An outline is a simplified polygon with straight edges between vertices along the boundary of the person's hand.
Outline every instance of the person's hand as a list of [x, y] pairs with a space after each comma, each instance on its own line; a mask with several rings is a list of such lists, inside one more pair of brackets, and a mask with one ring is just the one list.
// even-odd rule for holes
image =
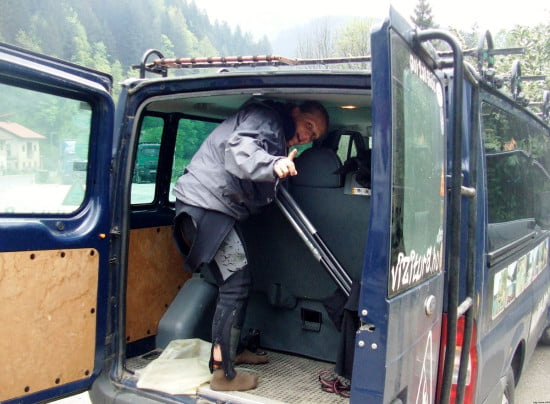
[[298, 174], [293, 161], [296, 156], [298, 151], [297, 149], [293, 149], [289, 154], [288, 157], [283, 158], [277, 161], [274, 166], [274, 171], [277, 176], [281, 179], [283, 179], [290, 175], [290, 176], [294, 176]]

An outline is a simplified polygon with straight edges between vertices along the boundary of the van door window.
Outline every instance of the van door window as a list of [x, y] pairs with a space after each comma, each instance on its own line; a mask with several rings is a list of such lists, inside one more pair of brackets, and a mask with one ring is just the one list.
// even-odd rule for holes
[[218, 125], [218, 123], [205, 121], [188, 119], [183, 118], [179, 121], [177, 133], [175, 150], [172, 168], [171, 183], [169, 197], [171, 202], [175, 202], [175, 198], [172, 191], [177, 180], [183, 174], [186, 167], [195, 153], [199, 148], [204, 140]]
[[140, 133], [136, 153], [135, 162], [132, 180], [131, 204], [145, 204], [154, 202], [156, 181], [159, 161], [160, 147], [164, 126], [164, 119], [156, 116], [145, 116], [142, 121]]
[[91, 108], [88, 103], [77, 100], [8, 85], [0, 84], [0, 165], [0, 213], [68, 214], [77, 210], [83, 203], [86, 191], [88, 152], [91, 127]]
[[393, 296], [414, 286], [442, 270], [445, 188], [444, 176], [445, 170], [445, 148], [443, 102], [443, 90], [435, 75], [414, 55], [407, 50], [399, 41], [392, 41], [395, 48], [395, 58], [392, 62], [398, 75], [394, 75], [393, 108], [394, 120], [393, 137], [392, 194], [391, 269], [388, 295]]

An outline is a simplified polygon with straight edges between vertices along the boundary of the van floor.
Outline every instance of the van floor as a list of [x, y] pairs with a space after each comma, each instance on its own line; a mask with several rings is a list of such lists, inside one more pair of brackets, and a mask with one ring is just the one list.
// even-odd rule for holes
[[[333, 393], [328, 393], [322, 390], [318, 377], [320, 372], [334, 369], [334, 364], [302, 357], [289, 355], [277, 352], [269, 352], [270, 362], [262, 365], [240, 365], [239, 367], [259, 374], [260, 380], [257, 388], [247, 392], [219, 392], [211, 390], [208, 386], [199, 388], [198, 395], [206, 399], [211, 399], [215, 401], [228, 401], [234, 403], [256, 403], [271, 404], [290, 403], [294, 404], [303, 403], [333, 404], [348, 403], [350, 400]], [[153, 354], [130, 359], [126, 362], [126, 366], [129, 370], [138, 371], [146, 365], [148, 361], [152, 360], [159, 355]]]

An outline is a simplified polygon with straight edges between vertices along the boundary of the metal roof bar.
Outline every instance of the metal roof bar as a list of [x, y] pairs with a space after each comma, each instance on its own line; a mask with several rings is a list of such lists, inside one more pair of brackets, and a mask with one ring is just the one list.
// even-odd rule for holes
[[203, 57], [185, 58], [167, 58], [155, 59], [151, 65], [161, 66], [169, 68], [210, 68], [231, 67], [248, 66], [269, 65], [273, 66], [284, 65], [290, 66], [309, 65], [341, 64], [350, 63], [361, 63], [370, 62], [370, 56], [364, 56], [340, 58], [301, 59], [293, 59], [280, 56], [270, 55], [256, 55], [252, 56]]
[[[204, 68], [213, 68], [242, 67], [247, 66], [251, 67], [266, 66], [295, 66], [318, 65], [340, 64], [361, 63], [368, 63], [372, 60], [370, 56], [341, 57], [335, 58], [321, 58], [303, 59], [297, 58], [293, 59], [274, 55], [227, 56], [209, 57], [171, 58], [164, 58], [158, 51], [150, 50], [145, 53], [141, 64], [137, 66], [133, 66], [134, 69], [140, 69], [142, 74], [145, 70], [154, 73], [163, 73], [170, 68], [174, 69], [189, 68], [195, 69]], [[161, 56], [148, 63], [147, 59], [153, 54]]]

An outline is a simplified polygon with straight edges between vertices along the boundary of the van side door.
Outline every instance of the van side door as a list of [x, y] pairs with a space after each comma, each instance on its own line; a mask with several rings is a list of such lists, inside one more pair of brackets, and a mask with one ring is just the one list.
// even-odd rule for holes
[[114, 107], [110, 93], [112, 79], [107, 75], [0, 43], [0, 323], [3, 329], [0, 344], [0, 401], [29, 403], [48, 400], [88, 389], [101, 370], [106, 336], [110, 229], [110, 184]]
[[446, 148], [443, 86], [428, 63], [425, 55], [411, 44], [412, 27], [392, 9], [389, 18], [372, 34], [373, 140], [373, 181], [371, 205], [371, 219], [359, 307], [362, 325], [357, 335], [352, 396], [359, 402], [379, 403], [402, 402], [435, 403], [440, 334], [441, 330], [444, 284], [443, 274], [446, 221]]

